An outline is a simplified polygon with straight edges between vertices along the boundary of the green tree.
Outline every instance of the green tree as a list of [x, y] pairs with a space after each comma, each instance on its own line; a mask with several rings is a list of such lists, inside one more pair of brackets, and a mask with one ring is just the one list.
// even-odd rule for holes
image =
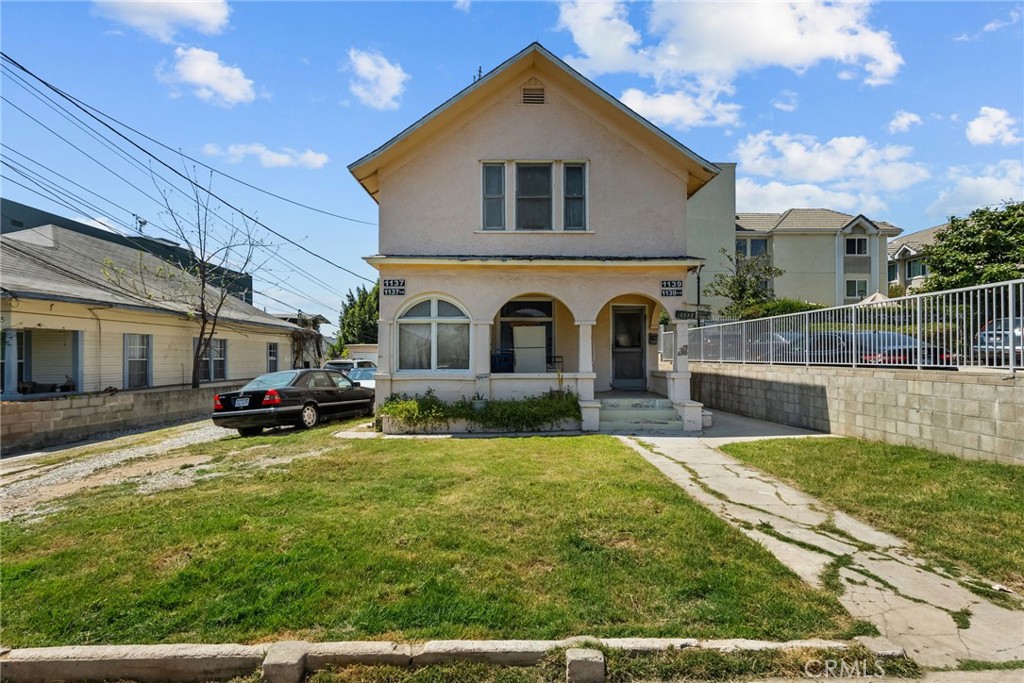
[[349, 290], [342, 305], [339, 320], [339, 331], [336, 346], [330, 350], [338, 355], [349, 344], [372, 344], [378, 342], [379, 296], [379, 281], [370, 289], [360, 286], [354, 290]]
[[723, 247], [720, 251], [727, 261], [721, 264], [727, 268], [728, 272], [717, 273], [713, 279], [704, 289], [703, 293], [708, 296], [721, 296], [729, 299], [730, 303], [719, 311], [724, 317], [741, 318], [746, 309], [772, 301], [775, 297], [768, 285], [768, 281], [784, 274], [782, 269], [772, 266], [767, 254], [748, 258], [737, 254], [731, 254]]
[[935, 243], [924, 248], [924, 258], [930, 273], [918, 291], [938, 291], [1000, 282], [1024, 277], [1024, 202], [1007, 203], [998, 208], [980, 208], [971, 212], [967, 218], [951, 217], [947, 228], [937, 234]]

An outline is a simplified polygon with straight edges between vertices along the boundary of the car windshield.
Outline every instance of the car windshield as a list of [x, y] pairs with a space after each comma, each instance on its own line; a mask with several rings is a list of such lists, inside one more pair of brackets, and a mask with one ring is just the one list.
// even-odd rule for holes
[[375, 372], [375, 368], [354, 368], [347, 373], [348, 377], [353, 380], [356, 381], [373, 379]]
[[252, 380], [241, 388], [241, 391], [250, 391], [263, 390], [273, 388], [281, 388], [289, 385], [294, 379], [298, 375], [298, 371], [292, 370], [265, 374]]

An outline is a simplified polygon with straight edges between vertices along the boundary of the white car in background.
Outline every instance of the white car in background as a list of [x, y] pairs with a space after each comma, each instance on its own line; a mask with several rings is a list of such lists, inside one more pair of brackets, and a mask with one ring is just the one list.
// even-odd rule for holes
[[377, 371], [377, 367], [356, 367], [346, 372], [347, 377], [354, 382], [358, 382], [359, 386], [364, 388], [375, 389], [375, 375]]
[[323, 369], [340, 371], [347, 374], [350, 370], [358, 368], [367, 368], [376, 369], [376, 363], [370, 360], [362, 359], [336, 359], [326, 361], [323, 366]]

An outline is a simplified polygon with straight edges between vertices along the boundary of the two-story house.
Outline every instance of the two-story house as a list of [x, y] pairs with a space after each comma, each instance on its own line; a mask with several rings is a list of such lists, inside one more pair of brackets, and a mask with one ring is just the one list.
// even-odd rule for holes
[[928, 268], [924, 254], [925, 248], [935, 243], [938, 234], [948, 227], [948, 222], [943, 224], [913, 233], [890, 241], [888, 245], [888, 277], [889, 285], [902, 288], [906, 292], [911, 292], [922, 284], [929, 274]]
[[[598, 429], [599, 395], [612, 390], [645, 390], [669, 397], [689, 429], [700, 429], [701, 405], [690, 401], [686, 348], [683, 344], [669, 367], [659, 368], [657, 334], [661, 312], [669, 314], [683, 340], [693, 302], [685, 294], [688, 279], [705, 261], [689, 249], [691, 234], [702, 229], [689, 215], [691, 198], [722, 171], [609, 95], [535, 42], [348, 168], [379, 205], [379, 253], [365, 259], [381, 273], [377, 401], [398, 393], [417, 394], [432, 388], [440, 397], [524, 397], [557, 387], [573, 388], [580, 395], [584, 429]], [[700, 215], [721, 215], [728, 226], [734, 213], [730, 192], [721, 192], [720, 207], [704, 206]]]
[[801, 299], [830, 306], [838, 306], [857, 303], [879, 290], [884, 294], [888, 287], [886, 250], [888, 239], [899, 234], [901, 229], [885, 221], [874, 221], [862, 215], [854, 216], [828, 209], [794, 208], [781, 213], [738, 213], [735, 222], [735, 249], [738, 256], [747, 257], [768, 254], [773, 265], [783, 270], [784, 274], [769, 284], [776, 297]]

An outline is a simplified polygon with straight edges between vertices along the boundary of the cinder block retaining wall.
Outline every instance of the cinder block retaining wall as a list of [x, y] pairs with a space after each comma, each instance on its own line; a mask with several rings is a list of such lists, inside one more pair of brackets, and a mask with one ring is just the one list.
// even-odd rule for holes
[[967, 458], [1024, 464], [1024, 375], [1000, 372], [920, 371], [915, 370], [725, 364], [691, 362], [693, 399], [708, 407], [779, 423], [835, 434], [905, 445], [915, 445]]
[[4, 402], [0, 408], [0, 446], [5, 454], [23, 450], [73, 442], [96, 434], [203, 416], [212, 413], [212, 395], [240, 387], [245, 382], [233, 381], [203, 385], [199, 390], [181, 386], [117, 392], [113, 394], [86, 394], [20, 401]]

